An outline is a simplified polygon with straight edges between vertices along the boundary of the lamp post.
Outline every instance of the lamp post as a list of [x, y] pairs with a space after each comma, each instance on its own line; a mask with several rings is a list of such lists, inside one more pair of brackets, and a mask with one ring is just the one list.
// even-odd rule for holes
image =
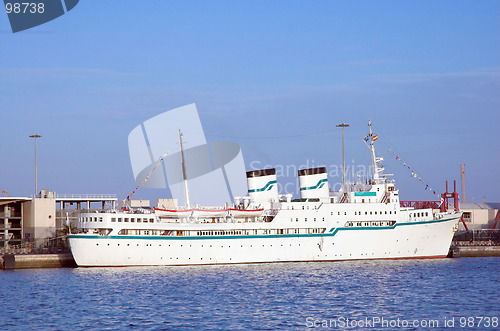
[[345, 153], [344, 134], [344, 129], [345, 127], [349, 127], [349, 124], [343, 123], [339, 124], [335, 127], [341, 127], [342, 129], [342, 142], [343, 160], [343, 168], [342, 166], [343, 173], [342, 182], [343, 188], [345, 185]]
[[37, 173], [37, 138], [41, 138], [42, 136], [38, 134], [34, 134], [29, 136], [30, 138], [34, 138], [35, 140], [35, 197], [38, 192]]

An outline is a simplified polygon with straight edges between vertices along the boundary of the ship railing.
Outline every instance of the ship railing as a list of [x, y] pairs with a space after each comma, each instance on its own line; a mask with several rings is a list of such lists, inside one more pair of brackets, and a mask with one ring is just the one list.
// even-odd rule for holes
[[56, 194], [55, 197], [57, 199], [66, 199], [70, 198], [75, 199], [113, 199], [113, 200], [117, 199], [117, 195], [115, 194]]

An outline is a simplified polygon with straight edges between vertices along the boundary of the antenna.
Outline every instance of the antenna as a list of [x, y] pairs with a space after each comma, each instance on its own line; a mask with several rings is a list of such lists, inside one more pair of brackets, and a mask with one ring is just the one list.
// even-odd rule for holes
[[462, 202], [466, 203], [466, 193], [465, 176], [465, 164], [460, 164], [461, 170], [461, 197]]
[[179, 128], [179, 134], [181, 153], [181, 162], [183, 178], [185, 193], [186, 207], [188, 208], [191, 206], [189, 196], [188, 186], [187, 179], [185, 163], [185, 160], [183, 146], [183, 142], [182, 138], [183, 134]]
[[345, 152], [344, 133], [344, 129], [345, 127], [349, 127], [349, 124], [343, 123], [336, 125], [336, 127], [341, 127], [342, 129], [342, 143], [343, 159], [342, 176], [343, 174], [342, 180], [342, 184], [344, 188], [345, 184]]

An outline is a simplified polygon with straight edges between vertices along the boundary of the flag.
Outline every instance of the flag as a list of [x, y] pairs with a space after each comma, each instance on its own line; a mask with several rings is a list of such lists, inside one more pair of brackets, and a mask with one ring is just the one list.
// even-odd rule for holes
[[374, 141], [378, 139], [378, 135], [376, 135], [372, 137], [373, 142]]

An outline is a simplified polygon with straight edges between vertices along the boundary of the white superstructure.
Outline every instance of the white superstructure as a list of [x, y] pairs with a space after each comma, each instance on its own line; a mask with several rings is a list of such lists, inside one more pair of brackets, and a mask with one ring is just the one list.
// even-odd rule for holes
[[364, 183], [345, 184], [339, 192], [329, 192], [326, 168], [305, 169], [298, 171], [301, 199], [291, 200], [289, 196], [278, 196], [276, 173], [273, 168], [247, 172], [249, 197], [236, 198], [236, 205], [217, 208], [188, 207], [174, 210], [158, 209], [153, 212], [142, 210], [80, 214], [77, 233], [69, 235], [68, 240], [76, 263], [80, 266], [180, 265], [308, 261], [328, 261], [366, 259], [439, 258], [446, 257], [461, 212], [433, 213], [432, 209], [401, 208], [398, 194], [393, 181], [383, 174], [383, 169], [379, 164], [383, 160], [375, 155], [373, 134], [370, 127], [370, 133], [366, 140], [372, 152], [373, 178]]

